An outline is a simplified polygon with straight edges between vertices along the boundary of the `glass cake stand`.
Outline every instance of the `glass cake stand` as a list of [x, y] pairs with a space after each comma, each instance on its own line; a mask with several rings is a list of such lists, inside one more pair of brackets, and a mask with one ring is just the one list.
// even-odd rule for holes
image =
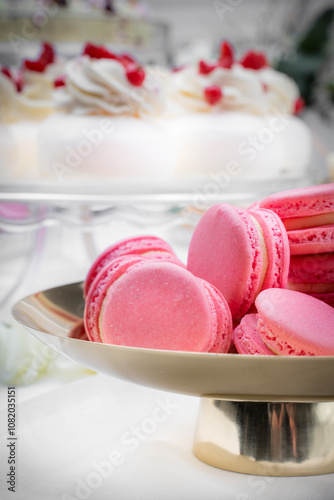
[[334, 473], [334, 357], [292, 357], [251, 356], [154, 350], [103, 344], [72, 338], [70, 332], [82, 319], [84, 309], [83, 284], [79, 282], [46, 290], [29, 296], [16, 303], [12, 311], [14, 318], [32, 334], [58, 352], [94, 370], [153, 388], [200, 397], [201, 401], [193, 447], [194, 455], [205, 463], [227, 470], [251, 474], [275, 476], [290, 476]]

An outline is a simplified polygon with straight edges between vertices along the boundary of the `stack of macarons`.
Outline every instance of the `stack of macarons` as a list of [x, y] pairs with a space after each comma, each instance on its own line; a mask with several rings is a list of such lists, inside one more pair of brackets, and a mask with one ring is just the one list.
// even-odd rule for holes
[[230, 347], [232, 338], [232, 320], [230, 311], [226, 300], [214, 286], [195, 276], [181, 263], [167, 243], [158, 238], [145, 236], [121, 241], [108, 249], [93, 263], [86, 279], [85, 286], [86, 296], [84, 318], [85, 329], [88, 337], [92, 341], [125, 346], [183, 351], [227, 353]]
[[334, 183], [284, 191], [259, 200], [254, 207], [268, 209], [275, 212], [281, 219], [286, 229], [288, 238], [291, 257], [289, 267], [288, 288], [294, 290], [309, 294], [329, 304], [334, 307]]
[[[87, 275], [84, 288], [85, 299], [84, 328], [89, 340], [102, 343], [145, 348], [199, 352], [268, 355], [334, 355], [334, 310], [333, 306], [334, 250], [334, 183], [283, 192], [267, 197], [245, 210], [223, 202], [210, 207], [201, 218], [194, 231], [189, 247], [187, 265], [183, 264], [166, 241], [154, 236], [138, 236], [117, 242], [105, 250], [92, 265]], [[81, 338], [82, 326], [74, 331], [74, 337]]]

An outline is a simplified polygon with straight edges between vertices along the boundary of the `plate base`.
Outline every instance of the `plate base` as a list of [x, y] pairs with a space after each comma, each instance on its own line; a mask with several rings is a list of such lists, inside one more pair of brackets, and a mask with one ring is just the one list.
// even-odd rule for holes
[[227, 401], [216, 398], [202, 398], [198, 418], [194, 442], [193, 452], [196, 457], [207, 464], [230, 471], [262, 476], [300, 476], [334, 473], [334, 402], [306, 403], [284, 402], [263, 402]]

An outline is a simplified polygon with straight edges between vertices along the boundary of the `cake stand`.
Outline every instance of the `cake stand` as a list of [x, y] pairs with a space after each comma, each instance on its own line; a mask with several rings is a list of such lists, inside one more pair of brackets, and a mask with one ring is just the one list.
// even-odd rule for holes
[[14, 318], [32, 334], [58, 352], [94, 370], [154, 388], [200, 397], [201, 401], [194, 440], [193, 451], [196, 457], [205, 463], [227, 470], [257, 475], [280, 476], [299, 476], [330, 473], [334, 473], [334, 357], [289, 357], [255, 356], [168, 351], [127, 347], [96, 343], [71, 337], [71, 330], [82, 321], [84, 306], [82, 283], [75, 283], [54, 288], [28, 296], [15, 304], [12, 311]]

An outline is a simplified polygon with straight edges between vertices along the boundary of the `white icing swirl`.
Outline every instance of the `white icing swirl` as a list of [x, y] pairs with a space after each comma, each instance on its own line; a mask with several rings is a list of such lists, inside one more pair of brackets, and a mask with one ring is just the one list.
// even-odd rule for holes
[[127, 78], [125, 68], [119, 61], [111, 59], [92, 59], [87, 56], [82, 56], [68, 62], [66, 66], [66, 86], [58, 88], [54, 93], [55, 101], [57, 107], [76, 114], [87, 115], [94, 115], [103, 114], [113, 116], [129, 116], [156, 115], [162, 112], [164, 101], [161, 87], [156, 80], [147, 77], [147, 71], [143, 84], [138, 87], [131, 84]]
[[[170, 112], [174, 114], [189, 112], [207, 112], [240, 111], [260, 115], [264, 115], [276, 112], [293, 113], [296, 99], [299, 95], [298, 87], [293, 80], [284, 74], [280, 73], [269, 67], [258, 70], [247, 69], [236, 63], [229, 69], [218, 67], [207, 74], [199, 74], [198, 65], [185, 68], [171, 75], [169, 84]], [[204, 92], [206, 87], [217, 86], [221, 89], [223, 96], [216, 104], [211, 105], [206, 101]]]
[[42, 120], [54, 111], [54, 107], [52, 97], [54, 85], [54, 81], [63, 71], [62, 63], [50, 64], [43, 73], [26, 70], [23, 75], [23, 88], [21, 92], [18, 92], [14, 82], [5, 75], [0, 72], [0, 121], [4, 123], [9, 123], [27, 119], [38, 120]]

